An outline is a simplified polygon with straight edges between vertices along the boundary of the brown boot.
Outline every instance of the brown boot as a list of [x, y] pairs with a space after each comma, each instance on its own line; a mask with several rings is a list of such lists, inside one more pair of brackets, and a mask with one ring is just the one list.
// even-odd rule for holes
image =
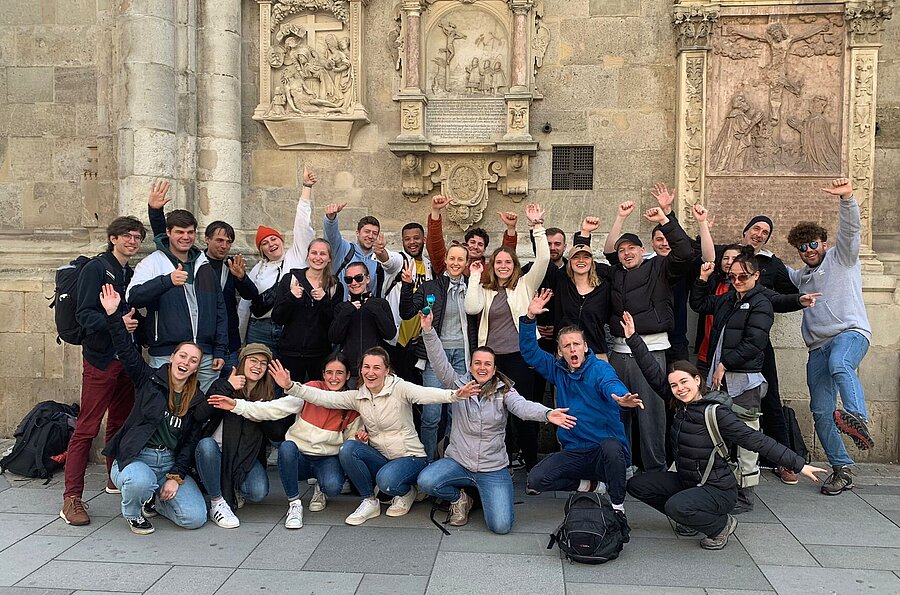
[[90, 522], [90, 518], [86, 511], [89, 505], [78, 496], [69, 496], [64, 499], [64, 504], [59, 516], [68, 524], [76, 526], [88, 525]]

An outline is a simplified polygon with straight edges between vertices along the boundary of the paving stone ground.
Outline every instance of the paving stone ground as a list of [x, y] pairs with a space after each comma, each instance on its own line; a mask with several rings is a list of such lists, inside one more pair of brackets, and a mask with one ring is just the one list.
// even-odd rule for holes
[[859, 465], [855, 491], [835, 497], [822, 496], [809, 481], [787, 487], [768, 472], [759, 488], [756, 511], [741, 516], [735, 536], [720, 553], [701, 550], [696, 539], [676, 538], [664, 516], [636, 501], [626, 503], [633, 538], [617, 561], [600, 566], [572, 565], [546, 549], [548, 534], [561, 521], [565, 493], [525, 496], [521, 471], [516, 478], [516, 525], [509, 536], [489, 534], [478, 511], [468, 525], [444, 537], [428, 520], [429, 505], [417, 503], [408, 516], [395, 519], [382, 516], [356, 528], [342, 524], [359, 500], [349, 496], [333, 498], [322, 513], [305, 512], [305, 527], [291, 532], [283, 527], [286, 503], [275, 468], [269, 467], [270, 493], [265, 502], [239, 510], [240, 528], [224, 531], [211, 523], [196, 531], [181, 530], [159, 516], [155, 520], [156, 532], [149, 536], [133, 536], [119, 514], [119, 497], [102, 492], [106, 477], [102, 466], [89, 467], [85, 495], [93, 522], [87, 527], [68, 527], [58, 516], [62, 495], [61, 472], [48, 485], [10, 475], [0, 476], [0, 595], [60, 594], [98, 592], [137, 593], [243, 594], [256, 592], [304, 594], [499, 594], [517, 593], [585, 595], [594, 593], [687, 595], [692, 594], [806, 593], [900, 594], [900, 466]]

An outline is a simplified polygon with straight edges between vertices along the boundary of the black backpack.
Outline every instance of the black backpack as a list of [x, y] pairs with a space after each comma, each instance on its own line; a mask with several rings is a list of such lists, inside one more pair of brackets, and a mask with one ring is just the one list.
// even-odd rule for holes
[[62, 266], [57, 269], [55, 277], [55, 292], [49, 307], [53, 309], [58, 336], [57, 343], [65, 342], [74, 345], [81, 345], [85, 335], [84, 331], [77, 322], [76, 318], [77, 300], [77, 285], [80, 274], [84, 267], [92, 258], [81, 255], [67, 265]]
[[608, 495], [591, 492], [583, 493], [577, 492], [571, 494], [565, 506], [565, 518], [555, 533], [551, 535], [547, 549], [551, 549], [557, 543], [561, 555], [573, 562], [592, 564], [600, 564], [616, 559], [629, 539], [630, 529], [624, 517], [615, 511]]
[[79, 404], [66, 405], [52, 401], [45, 401], [36, 405], [25, 417], [14, 432], [15, 444], [7, 456], [0, 459], [0, 474], [8, 470], [20, 476], [46, 479], [48, 484], [54, 471], [63, 466], [66, 451], [75, 425], [75, 420], [79, 412]]
[[791, 449], [808, 463], [811, 461], [811, 456], [803, 438], [794, 410], [789, 405], [783, 405], [783, 413], [788, 431], [789, 445]]

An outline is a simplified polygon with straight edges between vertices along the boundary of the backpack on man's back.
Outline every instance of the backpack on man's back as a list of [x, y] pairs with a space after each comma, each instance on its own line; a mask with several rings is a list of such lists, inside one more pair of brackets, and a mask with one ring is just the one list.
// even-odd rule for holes
[[570, 495], [565, 507], [565, 517], [556, 532], [552, 534], [547, 549], [552, 549], [554, 544], [558, 545], [561, 555], [573, 562], [592, 564], [600, 564], [616, 559], [629, 539], [630, 530], [624, 517], [613, 508], [611, 501], [607, 495], [590, 492], [575, 492]]
[[78, 280], [84, 267], [94, 258], [81, 255], [69, 263], [58, 268], [55, 275], [55, 287], [54, 296], [49, 306], [53, 310], [58, 337], [57, 343], [65, 342], [74, 345], [81, 345], [85, 335], [84, 329], [79, 325], [76, 319], [77, 301], [77, 288]]
[[63, 466], [69, 441], [74, 431], [75, 421], [79, 411], [79, 404], [66, 405], [52, 401], [43, 401], [35, 406], [25, 417], [14, 432], [15, 444], [9, 453], [0, 460], [0, 473], [8, 470], [18, 475], [49, 480], [53, 473]]

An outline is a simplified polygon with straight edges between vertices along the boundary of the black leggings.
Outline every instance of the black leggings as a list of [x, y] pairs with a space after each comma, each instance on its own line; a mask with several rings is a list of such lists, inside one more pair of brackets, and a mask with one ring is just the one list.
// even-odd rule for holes
[[[497, 369], [513, 381], [515, 390], [526, 399], [533, 401], [541, 401], [533, 395], [534, 377], [535, 372], [525, 361], [519, 352], [507, 354], [497, 354], [495, 360]], [[512, 415], [508, 418], [513, 421], [518, 437], [518, 442], [527, 470], [529, 470], [537, 464], [538, 438], [539, 424], [535, 422], [522, 420]], [[509, 432], [507, 432], [507, 446], [510, 439]]]

